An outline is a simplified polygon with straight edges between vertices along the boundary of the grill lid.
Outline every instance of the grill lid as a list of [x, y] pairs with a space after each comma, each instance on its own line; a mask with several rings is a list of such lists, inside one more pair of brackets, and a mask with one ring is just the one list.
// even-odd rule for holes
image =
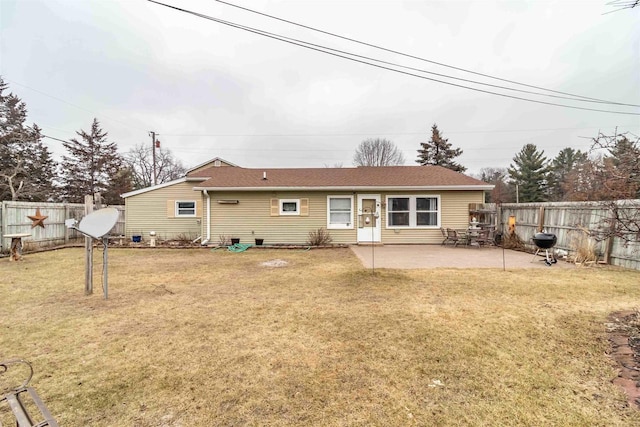
[[547, 249], [552, 247], [557, 243], [557, 238], [555, 234], [549, 233], [537, 232], [532, 239], [536, 246], [542, 249]]

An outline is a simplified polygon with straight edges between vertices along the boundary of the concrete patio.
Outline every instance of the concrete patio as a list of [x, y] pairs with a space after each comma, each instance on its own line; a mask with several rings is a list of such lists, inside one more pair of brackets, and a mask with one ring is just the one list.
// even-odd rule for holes
[[534, 258], [534, 254], [510, 250], [504, 250], [498, 247], [481, 247], [483, 248], [460, 246], [456, 247], [436, 245], [386, 245], [384, 246], [351, 246], [352, 250], [366, 268], [381, 268], [404, 269], [439, 268], [497, 268], [501, 269], [534, 268], [550, 269], [561, 268], [576, 268], [574, 264], [561, 260], [549, 267], [540, 256]]

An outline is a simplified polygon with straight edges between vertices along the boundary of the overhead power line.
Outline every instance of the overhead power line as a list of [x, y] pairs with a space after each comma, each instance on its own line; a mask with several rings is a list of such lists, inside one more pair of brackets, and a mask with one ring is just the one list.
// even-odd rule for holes
[[295, 41], [286, 37], [274, 35], [265, 31], [223, 20], [211, 16], [170, 5], [153, 0], [147, 0], [147, 1], [188, 14], [245, 31], [291, 44], [330, 55], [371, 66], [418, 78], [465, 89], [488, 94], [540, 104], [582, 110], [627, 115], [640, 115], [640, 113], [606, 110], [561, 104], [545, 101], [531, 99], [472, 87], [419, 75], [389, 67], [368, 62], [364, 60], [352, 57], [357, 55], [347, 56], [329, 51], [329, 48], [317, 47], [310, 43]]
[[277, 39], [287, 40], [298, 44], [302, 44], [320, 49], [325, 49], [328, 51], [335, 52], [353, 57], [371, 61], [404, 69], [424, 73], [441, 77], [494, 88], [501, 89], [534, 95], [584, 102], [608, 104], [623, 106], [640, 107], [640, 105], [627, 104], [610, 101], [592, 99], [581, 97], [566, 96], [543, 93], [509, 87], [500, 85], [496, 85], [475, 80], [466, 79], [426, 70], [407, 66], [345, 51], [324, 46], [298, 39], [280, 35], [262, 30], [222, 20], [217, 21], [218, 22], [229, 24], [235, 27], [253, 32], [257, 32]]
[[605, 13], [602, 14], [604, 15], [626, 9], [631, 9], [640, 5], [640, 0], [614, 0], [608, 2], [607, 5], [610, 6], [616, 7], [616, 9]]
[[[165, 133], [164, 136], [181, 137], [340, 137], [363, 136], [396, 135], [427, 135], [427, 131], [398, 132], [396, 131], [344, 133], [283, 133], [261, 134], [233, 134], [229, 133], [225, 134], [216, 133], [212, 134], [181, 134]], [[593, 126], [585, 127], [551, 128], [525, 129], [511, 129], [489, 130], [447, 131], [446, 134], [485, 134], [508, 133], [533, 132], [549, 132], [579, 130], [592, 129], [600, 129], [610, 127], [632, 127], [637, 125], [631, 124], [629, 125]]]
[[[359, 40], [309, 26], [268, 14], [221, 0], [213, 0], [219, 3], [240, 9], [286, 23], [348, 41], [410, 58], [440, 66], [488, 78], [518, 85], [531, 88], [568, 96], [580, 98], [597, 102], [636, 107], [640, 107], [640, 105], [623, 103], [603, 100], [550, 89], [538, 86], [523, 83], [467, 69], [420, 57]], [[637, 4], [639, 0], [615, 0], [610, 3], [633, 3]]]

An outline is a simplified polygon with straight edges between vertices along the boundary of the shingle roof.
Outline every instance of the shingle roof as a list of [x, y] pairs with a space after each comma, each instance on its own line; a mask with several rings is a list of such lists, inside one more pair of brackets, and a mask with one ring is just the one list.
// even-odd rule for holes
[[[422, 188], [432, 188], [451, 187], [451, 189], [471, 189], [484, 190], [493, 188], [493, 186], [482, 181], [439, 166], [392, 166], [388, 167], [326, 168], [291, 169], [251, 169], [238, 167], [210, 168], [188, 175], [188, 177], [210, 178], [198, 185], [194, 189], [262, 189], [285, 188], [339, 188], [344, 187], [345, 189], [369, 187], [374, 188], [403, 188], [407, 187]], [[262, 178], [266, 172], [266, 179]]]

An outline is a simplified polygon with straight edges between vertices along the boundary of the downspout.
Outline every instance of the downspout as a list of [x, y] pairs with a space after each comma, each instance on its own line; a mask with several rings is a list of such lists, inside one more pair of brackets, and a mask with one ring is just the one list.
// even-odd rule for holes
[[210, 222], [211, 222], [210, 207], [211, 202], [210, 201], [210, 196], [207, 190], [206, 189], [202, 191], [205, 194], [206, 198], [206, 239], [201, 242], [201, 245], [205, 245], [209, 242], [211, 237], [211, 233]]

